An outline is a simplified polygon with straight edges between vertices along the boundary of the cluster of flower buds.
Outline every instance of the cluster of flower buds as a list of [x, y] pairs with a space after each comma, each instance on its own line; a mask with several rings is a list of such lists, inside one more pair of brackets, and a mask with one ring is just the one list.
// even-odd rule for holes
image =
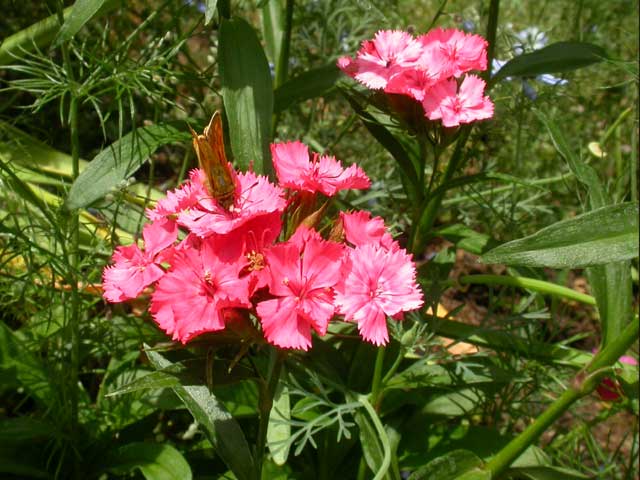
[[211, 187], [210, 173], [197, 168], [191, 172], [189, 181], [170, 192], [146, 213], [150, 221], [142, 231], [143, 245], [119, 246], [113, 254], [113, 264], [105, 268], [103, 276], [104, 297], [111, 302], [123, 302], [152, 290], [150, 311], [158, 325], [175, 339], [184, 343], [203, 333], [222, 331], [240, 318], [255, 319], [267, 341], [279, 347], [308, 350], [312, 343], [312, 331], [325, 336], [330, 321], [355, 321], [362, 338], [377, 345], [388, 343], [387, 316], [400, 321], [404, 312], [420, 308], [423, 302], [411, 256], [391, 237], [382, 220], [365, 211], [343, 212], [332, 222], [323, 217], [326, 208], [315, 208], [320, 195], [330, 198], [343, 189], [368, 189], [370, 181], [363, 170], [355, 164], [345, 169], [333, 156], [313, 154], [300, 142], [272, 144], [272, 158], [279, 183], [275, 186], [268, 178], [251, 172], [235, 172], [226, 160], [224, 175], [233, 188]]
[[343, 57], [338, 60], [338, 65], [344, 72], [369, 88], [391, 94], [406, 95], [421, 103], [428, 120], [441, 121], [444, 127], [453, 127], [492, 117], [494, 108], [492, 102], [484, 93], [486, 84], [480, 77], [466, 72], [487, 70], [487, 43], [482, 37], [453, 29], [442, 29], [438, 28], [417, 37], [402, 31], [387, 30], [379, 31], [372, 40], [365, 40], [355, 58]]

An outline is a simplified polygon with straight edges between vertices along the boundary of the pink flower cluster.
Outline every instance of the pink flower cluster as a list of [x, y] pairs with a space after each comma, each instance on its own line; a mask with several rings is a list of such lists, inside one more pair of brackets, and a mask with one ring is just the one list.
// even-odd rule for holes
[[391, 30], [378, 31], [373, 40], [365, 40], [355, 58], [343, 57], [338, 60], [338, 65], [345, 73], [371, 89], [382, 90], [387, 93], [408, 95], [422, 104], [426, 117], [431, 120], [440, 120], [445, 127], [454, 127], [467, 123], [492, 117], [494, 108], [490, 98], [484, 95], [485, 82], [477, 76], [466, 73], [475, 70], [487, 70], [486, 42], [482, 37], [453, 29], [442, 29], [438, 28], [416, 38], [407, 32]]
[[330, 321], [340, 319], [356, 322], [362, 338], [377, 345], [388, 343], [387, 316], [400, 320], [403, 313], [421, 307], [423, 302], [411, 256], [392, 239], [382, 219], [364, 211], [341, 212], [333, 227], [330, 240], [323, 238], [320, 233], [300, 219], [293, 235], [281, 241], [284, 222], [293, 221], [303, 202], [314, 202], [319, 193], [330, 198], [341, 190], [369, 188], [370, 181], [362, 169], [354, 165], [345, 169], [335, 157], [313, 154], [300, 142], [272, 144], [272, 154], [279, 185], [251, 172], [237, 173], [235, 199], [230, 208], [225, 209], [208, 193], [201, 170], [192, 171], [188, 182], [170, 192], [146, 213], [151, 222], [143, 228], [143, 248], [136, 245], [118, 247], [113, 255], [113, 265], [106, 267], [103, 274], [104, 297], [111, 302], [120, 302], [137, 297], [149, 287], [153, 287], [150, 310], [157, 324], [175, 339], [185, 343], [201, 333], [224, 330], [237, 316], [238, 308], [249, 312], [260, 322], [265, 339], [278, 347], [308, 350], [311, 345], [311, 332], [325, 336]]

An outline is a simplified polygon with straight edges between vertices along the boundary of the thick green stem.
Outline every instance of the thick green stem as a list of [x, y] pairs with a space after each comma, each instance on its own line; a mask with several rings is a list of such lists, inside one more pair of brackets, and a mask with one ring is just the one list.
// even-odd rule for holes
[[[274, 90], [276, 89], [285, 83], [288, 77], [288, 70], [293, 17], [294, 0], [287, 0], [286, 5], [285, 19], [283, 29], [284, 31], [279, 51], [279, 58], [276, 60], [274, 86]], [[271, 137], [274, 138], [276, 134], [280, 116], [279, 112], [272, 115], [272, 124]]]
[[481, 285], [498, 285], [519, 287], [556, 297], [564, 298], [595, 306], [596, 302], [595, 298], [589, 295], [581, 293], [569, 288], [549, 282], [531, 278], [493, 275], [467, 275], [459, 278], [458, 283], [462, 285], [476, 284]]
[[270, 414], [273, 404], [274, 395], [280, 378], [284, 357], [282, 353], [274, 347], [270, 352], [270, 363], [269, 370], [266, 381], [263, 381], [260, 387], [259, 408], [259, 425], [255, 456], [256, 460], [257, 479], [261, 479], [261, 473], [266, 445], [266, 441]]
[[579, 399], [591, 393], [598, 385], [602, 376], [606, 374], [606, 369], [614, 364], [629, 348], [638, 338], [640, 322], [636, 320], [627, 325], [620, 335], [594, 357], [593, 361], [582, 371], [578, 372], [571, 386], [564, 392], [528, 427], [494, 456], [487, 464], [486, 468], [494, 478], [503, 472], [531, 445], [560, 417]]
[[370, 398], [372, 404], [376, 409], [380, 400], [380, 396], [382, 383], [382, 373], [384, 361], [386, 347], [382, 346], [378, 347], [374, 369]]
[[[426, 200], [426, 206], [422, 205], [416, 210], [417, 215], [414, 216], [414, 222], [408, 246], [411, 252], [415, 254], [421, 253], [428, 238], [428, 233], [432, 228], [434, 224], [445, 194], [446, 189], [442, 189], [437, 193]], [[446, 185], [453, 177], [456, 171], [462, 166], [464, 159], [464, 147], [469, 136], [471, 128], [471, 124], [461, 128], [460, 134], [453, 154], [447, 165], [442, 179], [439, 185]]]
[[488, 22], [487, 24], [486, 39], [488, 43], [487, 56], [487, 69], [484, 73], [484, 77], [487, 83], [491, 76], [491, 68], [492, 62], [495, 57], [497, 30], [499, 11], [499, 0], [491, 0], [489, 8]]

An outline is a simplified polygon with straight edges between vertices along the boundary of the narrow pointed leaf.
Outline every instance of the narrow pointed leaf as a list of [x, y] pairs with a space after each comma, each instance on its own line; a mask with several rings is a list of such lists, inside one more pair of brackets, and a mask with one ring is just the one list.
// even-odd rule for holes
[[[206, 385], [177, 385], [173, 390], [203, 429], [218, 454], [239, 480], [253, 480], [255, 476], [254, 460], [246, 439], [238, 423], [217, 398], [211, 393]], [[169, 367], [173, 364], [159, 353], [152, 350], [145, 345], [146, 353], [150, 363], [160, 371]]]
[[332, 90], [341, 75], [340, 71], [334, 64], [329, 65], [309, 70], [289, 80], [275, 90], [274, 95], [274, 109], [276, 113], [281, 112], [300, 102], [321, 96]]
[[284, 22], [282, 0], [268, 0], [265, 4], [261, 6], [262, 34], [265, 44], [265, 50], [268, 58], [273, 66], [276, 64], [280, 57], [280, 50], [284, 33], [283, 28]]
[[278, 386], [275, 393], [273, 403], [269, 417], [269, 421], [267, 433], [267, 444], [271, 453], [273, 461], [276, 465], [283, 466], [286, 462], [288, 457], [290, 446], [289, 439], [291, 435], [291, 409], [289, 392], [288, 388], [283, 382], [279, 382]]
[[173, 126], [157, 124], [139, 128], [131, 132], [102, 151], [94, 158], [73, 184], [66, 201], [67, 208], [71, 210], [84, 207], [103, 197], [136, 172], [140, 167], [158, 147], [169, 143], [187, 140], [189, 136], [188, 132], [179, 130]]
[[115, 0], [76, 0], [70, 12], [61, 28], [55, 41], [55, 45], [59, 45], [69, 40], [78, 33], [83, 26], [98, 14], [104, 14], [118, 6], [119, 2]]
[[217, 4], [217, 0], [206, 0], [205, 3], [205, 25], [208, 25], [211, 21], [212, 20], [216, 10]]
[[557, 42], [536, 51], [518, 56], [506, 63], [496, 74], [493, 78], [494, 82], [507, 77], [518, 76], [534, 76], [546, 73], [559, 73], [569, 71], [588, 66], [606, 59], [607, 55], [603, 48], [589, 43], [579, 42]]
[[481, 258], [486, 263], [500, 263], [533, 267], [574, 268], [596, 265], [601, 265], [638, 257], [638, 203], [629, 202], [605, 207], [580, 215], [574, 218], [558, 222], [541, 230], [530, 236], [504, 244], [490, 251]]
[[270, 153], [269, 149], [273, 108], [273, 85], [268, 63], [264, 51], [252, 26], [242, 19], [235, 18], [231, 20], [222, 19], [220, 31], [219, 52], [219, 66], [222, 83], [222, 93], [228, 125], [229, 135], [236, 167], [245, 170], [251, 165], [257, 173], [268, 174], [272, 172]]

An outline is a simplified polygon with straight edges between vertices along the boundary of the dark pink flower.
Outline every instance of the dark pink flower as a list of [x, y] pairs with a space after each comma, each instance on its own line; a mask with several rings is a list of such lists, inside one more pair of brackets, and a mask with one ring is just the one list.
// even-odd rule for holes
[[467, 75], [458, 89], [457, 82], [453, 79], [446, 80], [438, 83], [431, 88], [424, 97], [423, 106], [426, 116], [432, 120], [441, 119], [444, 127], [453, 127], [479, 120], [492, 118], [494, 107], [489, 97], [484, 96], [485, 82], [475, 75]]
[[154, 221], [160, 219], [174, 216], [197, 205], [199, 199], [207, 195], [206, 189], [204, 185], [204, 173], [199, 169], [194, 169], [189, 174], [190, 180], [174, 190], [167, 192], [165, 197], [157, 201], [154, 208], [145, 210], [148, 218]]
[[[618, 402], [622, 397], [623, 393], [622, 388], [617, 380], [613, 379], [610, 377], [604, 377], [596, 389], [597, 394], [603, 401], [612, 402]], [[619, 358], [618, 362], [628, 365], [637, 366], [638, 362], [635, 358], [627, 355], [624, 355]], [[595, 354], [598, 350], [594, 348], [593, 353]]]
[[356, 165], [352, 165], [345, 169], [335, 157], [323, 156], [313, 153], [313, 159], [310, 158], [308, 147], [299, 141], [272, 144], [271, 148], [273, 163], [281, 186], [295, 190], [311, 192], [320, 192], [327, 196], [333, 196], [339, 191], [347, 189], [365, 189], [370, 187], [370, 181], [362, 169]]
[[160, 280], [153, 295], [150, 310], [159, 326], [175, 339], [185, 343], [199, 334], [218, 331], [225, 328], [225, 311], [230, 308], [250, 307], [249, 295], [247, 281], [239, 278], [241, 263], [228, 263], [221, 261], [217, 253], [220, 249], [224, 249], [224, 243], [210, 238], [199, 241], [193, 240], [190, 246], [186, 246], [175, 253], [172, 267]]
[[352, 76], [371, 89], [384, 89], [391, 78], [405, 68], [411, 68], [415, 66], [422, 53], [422, 46], [408, 33], [395, 30], [384, 30], [377, 32], [373, 40], [364, 41], [353, 65], [343, 60], [338, 64], [348, 75], [357, 67], [357, 72]]
[[144, 250], [142, 250], [135, 244], [117, 247], [112, 258], [115, 264], [104, 268], [103, 275], [103, 284], [104, 298], [111, 302], [120, 302], [135, 298], [148, 286], [160, 279], [165, 273], [160, 264], [164, 259], [162, 251], [174, 243], [178, 233], [176, 224], [164, 218], [155, 222], [145, 225], [143, 230]]
[[190, 209], [179, 212], [178, 223], [197, 235], [203, 238], [213, 234], [228, 234], [234, 230], [241, 227], [247, 222], [262, 215], [279, 214], [283, 211], [286, 205], [282, 189], [270, 183], [266, 176], [258, 176], [252, 172], [246, 172], [237, 174], [238, 189], [234, 204], [227, 210], [220, 206], [217, 201], [206, 194], [200, 197], [196, 205]]
[[422, 103], [426, 93], [437, 81], [428, 71], [413, 68], [403, 70], [390, 79], [385, 89], [385, 93], [400, 94], [407, 95]]
[[431, 76], [442, 80], [452, 76], [456, 78], [471, 70], [487, 70], [487, 56], [486, 52], [487, 42], [482, 37], [472, 34], [467, 34], [459, 30], [437, 28], [419, 37], [417, 41], [423, 46], [422, 56], [418, 62], [421, 68], [430, 72]]
[[388, 250], [400, 248], [396, 241], [395, 242], [390, 234], [387, 230], [381, 217], [377, 217], [371, 218], [370, 212], [364, 211], [358, 211], [349, 213], [340, 212], [340, 217], [345, 235], [346, 240], [354, 246], [359, 247], [368, 244], [380, 245]]
[[269, 292], [276, 298], [260, 302], [257, 309], [266, 339], [273, 344], [283, 348], [293, 348], [307, 350], [311, 345], [311, 328], [321, 335], [326, 333], [328, 323], [335, 311], [333, 300], [333, 287], [339, 278], [343, 251], [342, 245], [323, 240], [313, 231], [301, 226], [290, 241], [276, 245], [269, 249], [266, 254], [270, 277], [269, 284]]
[[359, 332], [364, 339], [376, 345], [386, 344], [389, 340], [386, 317], [400, 318], [402, 313], [419, 308], [423, 303], [422, 294], [415, 280], [416, 272], [410, 256], [403, 249], [389, 250], [372, 242], [350, 250], [345, 265], [344, 281], [337, 287], [335, 300], [339, 313], [343, 314], [346, 320], [357, 322]]

